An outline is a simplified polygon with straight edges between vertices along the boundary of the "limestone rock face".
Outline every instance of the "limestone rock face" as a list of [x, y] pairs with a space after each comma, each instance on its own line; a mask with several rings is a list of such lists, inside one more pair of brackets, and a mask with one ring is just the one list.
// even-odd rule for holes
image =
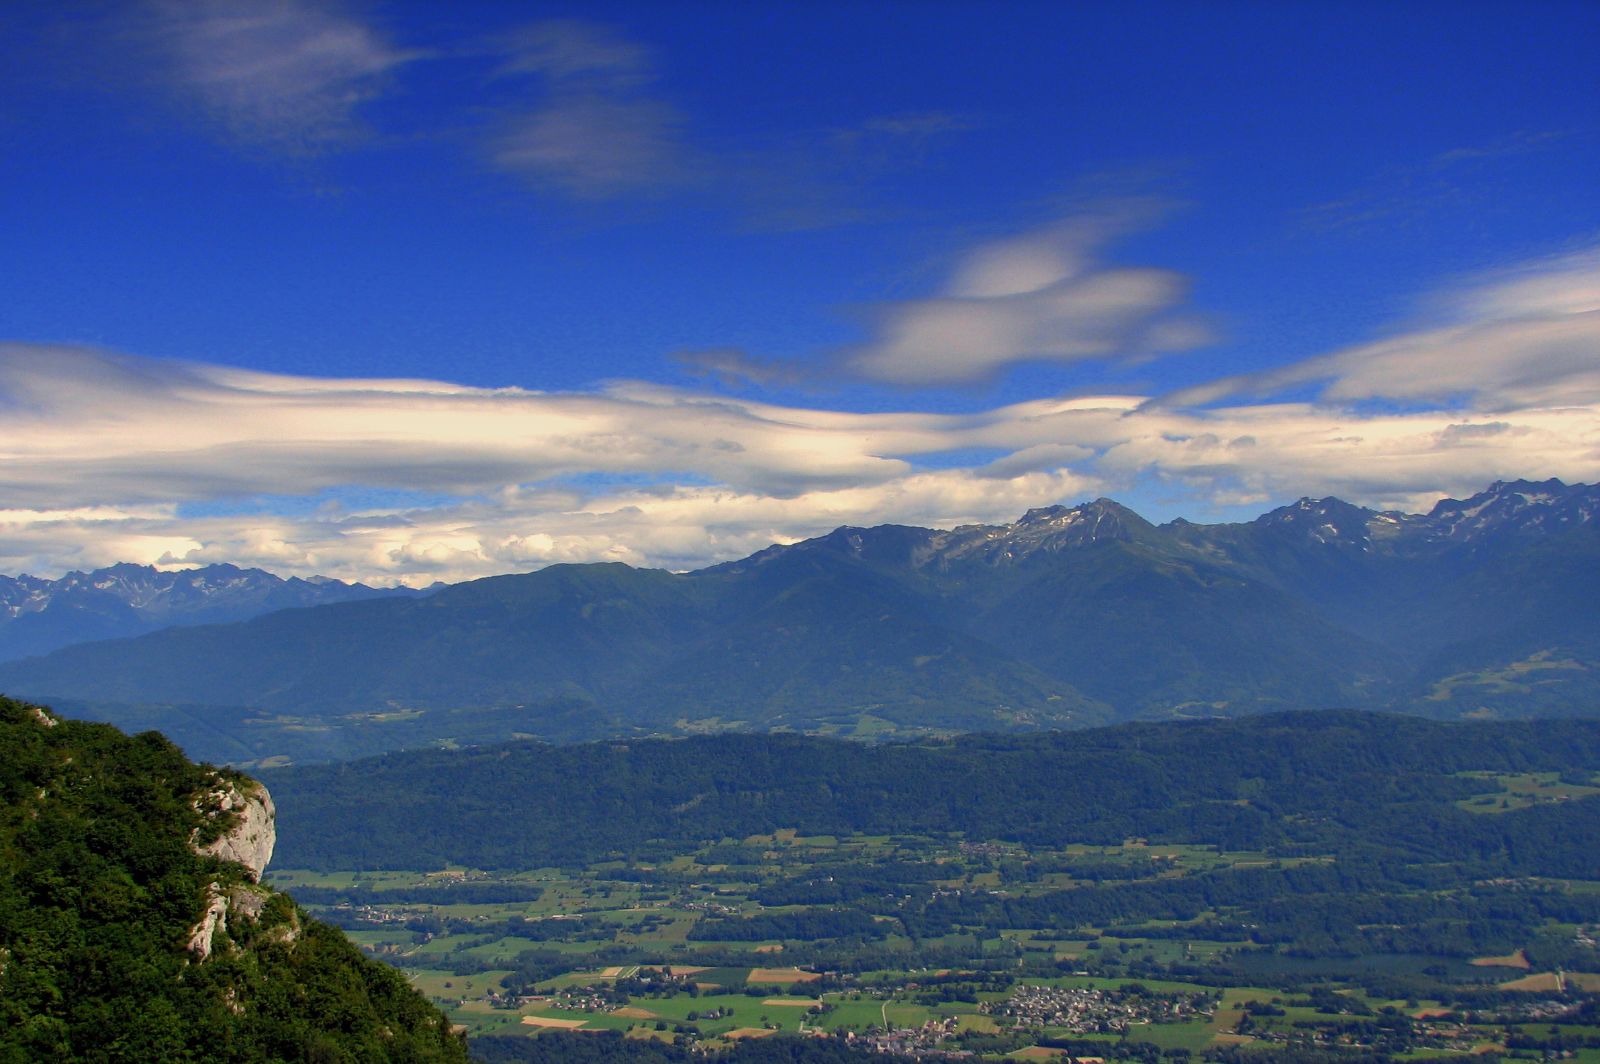
[[225, 931], [228, 903], [217, 883], [210, 883], [206, 892], [206, 909], [201, 919], [191, 931], [187, 946], [188, 951], [200, 962], [206, 961], [213, 952], [215, 936], [219, 930]]
[[230, 892], [228, 900], [228, 912], [235, 917], [253, 922], [257, 922], [271, 895], [267, 888], [238, 886]]
[[[237, 781], [219, 776], [213, 777], [212, 785], [194, 800], [195, 808], [206, 818], [224, 828], [211, 842], [199, 843], [199, 828], [190, 845], [197, 853], [240, 864], [251, 882], [258, 884], [271, 857], [276, 842], [275, 807], [265, 787], [252, 780]], [[207, 886], [202, 917], [191, 930], [186, 948], [197, 962], [205, 962], [215, 951], [218, 934], [226, 934], [229, 915], [255, 923], [271, 894], [263, 888], [239, 886], [225, 888], [215, 881]]]
[[220, 780], [218, 788], [207, 795], [205, 806], [208, 815], [219, 818], [235, 818], [233, 825], [215, 840], [207, 844], [196, 846], [197, 852], [240, 863], [249, 871], [252, 881], [259, 882], [270, 859], [276, 842], [275, 807], [265, 787], [252, 781], [244, 786]]
[[[257, 924], [273, 893], [268, 887], [237, 885], [225, 890], [218, 882], [212, 882], [207, 886], [204, 898], [205, 908], [201, 918], [190, 931], [186, 946], [195, 962], [202, 963], [223, 948], [229, 948], [225, 937], [219, 946], [219, 935], [226, 935], [231, 917], [237, 930], [248, 924]], [[298, 938], [300, 929], [298, 917], [293, 915], [287, 925], [274, 929], [271, 940], [290, 945]]]

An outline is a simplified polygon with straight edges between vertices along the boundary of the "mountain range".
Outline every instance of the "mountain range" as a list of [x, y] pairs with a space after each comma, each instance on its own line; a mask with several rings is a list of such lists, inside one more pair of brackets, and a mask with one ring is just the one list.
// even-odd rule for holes
[[43, 654], [64, 646], [96, 640], [131, 637], [170, 626], [237, 622], [275, 610], [398, 594], [418, 594], [407, 589], [379, 589], [321, 577], [284, 579], [266, 571], [219, 564], [189, 570], [165, 571], [149, 566], [124, 563], [88, 572], [74, 571], [54, 580], [24, 574], [14, 577], [0, 576], [0, 662]]
[[1332, 707], [1395, 709], [1438, 717], [1600, 713], [1600, 488], [1554, 481], [1498, 483], [1467, 500], [1443, 500], [1424, 516], [1369, 510], [1332, 498], [1304, 499], [1243, 524], [1150, 523], [1110, 499], [1032, 510], [1013, 524], [938, 530], [899, 526], [845, 529], [687, 574], [611, 564], [565, 565], [446, 587], [424, 597], [380, 597], [271, 612], [240, 623], [174, 628], [131, 639], [80, 645], [0, 667], [0, 689], [134, 727], [161, 727], [197, 755], [221, 760], [324, 759], [445, 741], [470, 742], [525, 736], [559, 740], [720, 730], [792, 730], [852, 736], [1087, 726], [1115, 721]]

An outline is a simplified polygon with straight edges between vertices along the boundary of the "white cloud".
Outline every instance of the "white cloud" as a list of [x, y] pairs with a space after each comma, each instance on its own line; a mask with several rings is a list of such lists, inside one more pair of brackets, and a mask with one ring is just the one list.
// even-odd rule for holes
[[[581, 18], [547, 19], [484, 36], [446, 23], [425, 38], [403, 39], [406, 18], [386, 26], [381, 6], [336, 0], [132, 0], [92, 19], [70, 12], [54, 18], [100, 89], [157, 89], [194, 112], [213, 134], [238, 146], [277, 155], [303, 156], [375, 142], [448, 149], [467, 144], [477, 164], [524, 180], [537, 191], [571, 199], [609, 202], [674, 197], [715, 212], [731, 212], [742, 226], [781, 232], [852, 224], [904, 209], [879, 180], [926, 164], [942, 142], [976, 125], [970, 117], [936, 110], [880, 114], [843, 126], [778, 129], [758, 141], [714, 139], [693, 109], [680, 107], [658, 50], [605, 24]], [[414, 64], [433, 67], [413, 87], [448, 78], [452, 88], [393, 106]]]
[[947, 385], [990, 378], [1014, 364], [1031, 361], [1071, 363], [1090, 359], [1137, 358], [1200, 346], [1210, 340], [1210, 331], [1197, 316], [1182, 309], [1189, 286], [1184, 276], [1162, 268], [1110, 266], [1100, 260], [1101, 249], [1114, 238], [1151, 223], [1160, 206], [1145, 200], [1104, 204], [1042, 230], [977, 248], [959, 264], [941, 296], [884, 305], [874, 312], [874, 339], [847, 353], [846, 366], [867, 378], [908, 385]]
[[1433, 321], [1408, 331], [1265, 372], [1217, 381], [1166, 398], [1175, 405], [1211, 402], [1230, 396], [1268, 396], [1296, 386], [1317, 385], [1324, 400], [1342, 402], [1376, 399], [1455, 403], [1474, 409], [1491, 410], [1600, 402], [1600, 248], [1591, 248], [1478, 279], [1460, 291], [1434, 299]]
[[[0, 531], [0, 571], [53, 573], [120, 560], [181, 565], [228, 561], [295, 574], [420, 584], [530, 569], [556, 561], [613, 561], [687, 569], [849, 524], [894, 522], [937, 526], [1010, 520], [1034, 505], [1079, 501], [1156, 477], [1191, 499], [1195, 508], [1331, 493], [1365, 504], [1410, 507], [1516, 476], [1590, 481], [1600, 476], [1600, 405], [1565, 403], [1489, 411], [1458, 407], [1383, 413], [1334, 403], [1247, 403], [1218, 408], [1176, 408], [1133, 395], [1040, 399], [962, 415], [909, 410], [867, 413], [758, 403], [633, 382], [573, 395], [472, 387], [437, 381], [298, 378], [69, 348], [12, 345], [0, 348]], [[353, 497], [346, 488], [439, 493], [439, 499], [373, 508], [224, 504], [244, 497]], [[182, 502], [210, 502], [199, 517]]]
[[503, 35], [488, 48], [498, 57], [492, 80], [500, 89], [510, 85], [518, 97], [506, 107], [486, 147], [490, 165], [571, 197], [595, 201], [673, 196], [741, 214], [744, 226], [765, 231], [796, 231], [856, 223], [902, 209], [882, 201], [881, 179], [925, 164], [941, 143], [977, 125], [969, 116], [943, 111], [898, 112], [873, 116], [846, 126], [772, 131], [767, 138], [716, 141], [672, 100], [670, 70], [660, 70], [654, 50], [601, 24], [573, 17], [541, 21]]
[[579, 19], [553, 19], [524, 26], [506, 35], [498, 47], [505, 57], [499, 69], [501, 76], [537, 74], [565, 84], [586, 81], [617, 91], [640, 87], [653, 79], [652, 60], [648, 49], [638, 43], [621, 37], [607, 27]]
[[1559, 477], [1569, 481], [1594, 481], [1600, 474], [1600, 406], [1532, 408], [1507, 415], [1441, 410], [1400, 413], [1371, 413], [1333, 406], [1288, 403], [1251, 405], [1204, 411], [1174, 411], [1145, 406], [1134, 418], [1159, 431], [1135, 432], [1103, 453], [1095, 468], [1111, 479], [1152, 472], [1198, 494], [1233, 491], [1259, 498], [1282, 498], [1287, 495], [1334, 495], [1370, 506], [1410, 508], [1427, 505], [1441, 496], [1469, 494], [1498, 479]]
[[691, 166], [680, 141], [682, 118], [672, 106], [652, 99], [622, 99], [588, 95], [563, 97], [511, 120], [493, 144], [492, 156], [497, 167], [555, 185], [567, 194], [586, 199], [605, 199], [629, 192], [656, 189], [686, 180]]
[[315, 151], [360, 133], [359, 109], [383, 92], [389, 73], [420, 54], [395, 47], [374, 27], [339, 13], [335, 6], [291, 0], [163, 0], [150, 4], [142, 29], [154, 40], [176, 86], [197, 100], [205, 112], [239, 141], [292, 151]]

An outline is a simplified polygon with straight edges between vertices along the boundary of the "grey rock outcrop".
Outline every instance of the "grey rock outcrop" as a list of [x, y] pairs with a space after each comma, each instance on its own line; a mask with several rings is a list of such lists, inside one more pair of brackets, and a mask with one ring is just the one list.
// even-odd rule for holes
[[209, 958], [215, 947], [215, 940], [219, 931], [226, 932], [228, 903], [217, 883], [210, 883], [205, 894], [206, 907], [201, 919], [191, 931], [186, 947], [196, 961], [202, 962]]
[[[273, 893], [267, 887], [239, 885], [225, 891], [221, 884], [213, 882], [207, 886], [204, 898], [205, 908], [200, 920], [191, 929], [185, 946], [196, 963], [203, 962], [223, 948], [229, 948], [227, 935], [231, 918], [236, 929], [258, 923]], [[300, 926], [298, 916], [291, 916], [288, 923], [269, 932], [270, 940], [290, 946], [299, 938]]]
[[[241, 865], [252, 885], [260, 882], [276, 843], [275, 807], [266, 788], [253, 780], [231, 780], [218, 775], [194, 803], [197, 812], [222, 829], [212, 841], [201, 844], [199, 828], [190, 844], [195, 852]], [[211, 882], [205, 891], [203, 915], [191, 930], [186, 947], [197, 963], [207, 960], [217, 949], [218, 935], [226, 935], [229, 916], [253, 922], [258, 919], [271, 893], [263, 888], [240, 886], [225, 889], [219, 882]]]
[[258, 921], [262, 912], [271, 896], [271, 891], [262, 887], [238, 886], [229, 891], [228, 906], [229, 913], [237, 919], [243, 919], [252, 922]]
[[241, 864], [247, 869], [253, 882], [259, 882], [271, 858], [276, 840], [275, 807], [265, 787], [251, 780], [242, 785], [219, 779], [217, 788], [209, 792], [202, 801], [201, 808], [210, 818], [231, 820], [231, 824], [212, 842], [195, 846], [196, 852]]

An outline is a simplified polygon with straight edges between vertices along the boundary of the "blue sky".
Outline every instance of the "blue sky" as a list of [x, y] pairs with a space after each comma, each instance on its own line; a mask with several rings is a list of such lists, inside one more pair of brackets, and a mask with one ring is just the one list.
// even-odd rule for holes
[[0, 419], [5, 421], [0, 571], [54, 572], [118, 560], [180, 565], [221, 561], [379, 581], [431, 582], [589, 559], [687, 568], [848, 523], [1000, 521], [1034, 505], [1113, 495], [1154, 518], [1235, 519], [1309, 493], [1410, 509], [1516, 475], [1594, 480], [1600, 457], [1600, 9], [1591, 4], [338, 4], [11, 4], [0, 15], [0, 273]]

